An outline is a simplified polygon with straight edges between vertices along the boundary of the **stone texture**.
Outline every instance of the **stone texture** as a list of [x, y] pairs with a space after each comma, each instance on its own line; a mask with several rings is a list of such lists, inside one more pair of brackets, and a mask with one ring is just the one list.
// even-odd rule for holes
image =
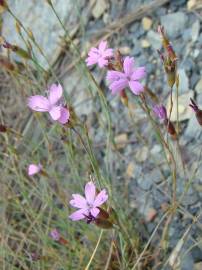
[[188, 18], [186, 14], [182, 12], [174, 12], [176, 13], [171, 13], [163, 16], [160, 18], [161, 24], [164, 26], [167, 33], [169, 37], [173, 39], [177, 37], [185, 28]]
[[142, 25], [144, 30], [146, 30], [146, 31], [150, 29], [152, 25], [152, 20], [150, 18], [146, 17], [145, 16], [142, 20]]
[[202, 77], [197, 83], [195, 87], [195, 91], [199, 94], [201, 94], [202, 92]]
[[184, 134], [186, 139], [188, 140], [200, 138], [198, 137], [201, 135], [202, 131], [202, 129], [200, 125], [199, 125], [194, 113], [192, 113], [191, 117], [185, 130], [185, 133]]
[[189, 82], [188, 77], [184, 69], [180, 69], [178, 70], [179, 78], [179, 94], [187, 92], [189, 89]]
[[82, 79], [80, 74], [77, 71], [73, 72], [67, 76], [62, 80], [64, 87], [65, 91], [67, 91], [68, 95], [71, 96], [72, 102], [73, 102], [75, 111], [78, 116], [85, 115], [89, 115], [93, 110], [93, 104], [92, 99], [89, 92], [87, 88], [87, 81], [86, 83], [84, 79]]
[[126, 133], [122, 133], [124, 134], [120, 134], [115, 137], [116, 148], [117, 147], [119, 149], [124, 148], [128, 140], [128, 137]]
[[192, 36], [192, 40], [193, 42], [197, 41], [199, 35], [200, 29], [200, 24], [199, 20], [196, 20], [193, 24], [191, 30]]
[[[193, 91], [189, 91], [183, 94], [178, 97], [178, 105], [179, 117], [179, 121], [183, 121], [187, 119], [190, 119], [193, 113], [191, 109], [189, 107], [190, 98], [193, 98]], [[177, 95], [175, 94], [173, 94], [173, 107], [171, 115], [171, 121], [177, 121]], [[167, 111], [169, 115], [170, 107], [170, 98], [169, 96], [167, 103]]]
[[137, 161], [139, 162], [143, 162], [147, 159], [149, 151], [148, 147], [144, 146], [143, 147], [137, 150], [135, 156]]
[[156, 49], [160, 50], [162, 46], [162, 42], [159, 34], [156, 32], [152, 30], [150, 30], [147, 34], [147, 39], [153, 48], [154, 50], [158, 50]]
[[93, 2], [95, 2], [95, 4], [92, 10], [92, 14], [95, 19], [97, 19], [101, 17], [107, 8], [107, 4], [105, 0], [98, 0]]
[[143, 40], [142, 38], [141, 43], [142, 48], [149, 48], [150, 46], [150, 44], [148, 40], [144, 39]]
[[[57, 58], [60, 51], [60, 36], [64, 36], [64, 31], [58, 21], [56, 17], [48, 4], [44, 1], [37, 1], [31, 0], [27, 1], [21, 0], [15, 1], [9, 0], [9, 6], [12, 11], [16, 16], [23, 24], [27, 28], [31, 29], [37, 42], [42, 49], [44, 53], [47, 57], [50, 63], [53, 63]], [[74, 1], [68, 0], [51, 0], [62, 21], [67, 23], [65, 24], [69, 26], [76, 22], [77, 18]], [[24, 48], [26, 48], [24, 43], [15, 30], [15, 21], [6, 11], [3, 15], [3, 22], [2, 34], [9, 42], [14, 43]], [[33, 46], [36, 57], [41, 65], [45, 67], [48, 67], [47, 61], [44, 58], [34, 46]], [[79, 3], [83, 4], [84, 0]], [[26, 35], [23, 36], [27, 39]]]

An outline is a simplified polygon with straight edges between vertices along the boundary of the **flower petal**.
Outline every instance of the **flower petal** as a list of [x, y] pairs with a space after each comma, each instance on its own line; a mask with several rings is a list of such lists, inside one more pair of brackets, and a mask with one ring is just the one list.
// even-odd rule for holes
[[125, 74], [128, 76], [130, 76], [134, 70], [134, 59], [133, 57], [129, 57], [127, 56], [124, 60], [123, 66]]
[[144, 91], [144, 88], [142, 84], [137, 81], [129, 81], [129, 86], [131, 90], [135, 95], [139, 95], [140, 93]]
[[57, 120], [62, 124], [64, 124], [68, 122], [70, 115], [69, 110], [63, 107], [61, 107], [60, 114], [61, 112], [60, 118]]
[[101, 205], [107, 201], [108, 197], [108, 195], [105, 189], [103, 189], [96, 197], [94, 201], [94, 202], [93, 206], [96, 207], [100, 206]]
[[88, 67], [89, 66], [96, 64], [98, 60], [98, 55], [93, 55], [89, 56], [88, 59], [87, 57], [85, 61]]
[[38, 173], [39, 172], [41, 172], [39, 171], [43, 168], [42, 167], [39, 163], [39, 165], [34, 164], [30, 164], [28, 167], [28, 175], [31, 176]]
[[79, 194], [72, 194], [73, 199], [69, 202], [73, 207], [85, 209], [88, 207], [87, 202], [85, 198]]
[[80, 220], [85, 218], [85, 215], [87, 215], [90, 213], [88, 211], [83, 209], [80, 209], [72, 213], [69, 217], [71, 220], [75, 221]]
[[121, 80], [114, 81], [114, 82], [110, 84], [109, 88], [112, 92], [112, 94], [118, 93], [122, 90], [128, 86], [128, 81], [125, 79], [119, 79]]
[[43, 96], [39, 95], [34, 95], [36, 96], [32, 96], [28, 98], [28, 107], [35, 111], [43, 112], [47, 112], [49, 110], [50, 106], [50, 104], [47, 98]]
[[49, 112], [49, 113], [53, 120], [58, 120], [61, 116], [61, 106], [55, 106], [53, 107], [52, 107], [50, 111]]
[[60, 234], [58, 230], [57, 229], [53, 229], [50, 233], [50, 236], [53, 240], [58, 241], [59, 241], [60, 237]]
[[103, 57], [112, 57], [113, 55], [113, 49], [109, 48], [110, 49], [106, 49], [102, 54]]
[[132, 81], [133, 80], [137, 80], [141, 79], [145, 76], [146, 72], [145, 67], [140, 67], [134, 70], [132, 75], [131, 76]]
[[125, 74], [119, 71], [108, 71], [107, 73], [106, 80], [110, 82], [116, 81], [120, 79], [121, 78], [125, 78]]
[[98, 48], [101, 53], [104, 52], [107, 47], [107, 41], [101, 41], [99, 44]]
[[98, 208], [94, 207], [95, 208], [91, 208], [90, 211], [90, 212], [93, 217], [97, 217], [98, 213], [99, 215], [100, 210]]
[[85, 195], [86, 199], [89, 204], [93, 204], [95, 197], [96, 189], [94, 183], [91, 181], [89, 182], [85, 185]]
[[102, 68], [108, 65], [108, 60], [105, 59], [101, 57], [98, 59], [98, 65], [101, 69]]
[[59, 83], [58, 85], [56, 84], [52, 84], [49, 89], [49, 94], [48, 98], [51, 105], [54, 105], [61, 99], [63, 91], [62, 87]]
[[164, 120], [167, 119], [167, 112], [165, 106], [161, 105], [156, 105], [153, 107], [153, 111], [156, 116], [160, 119]]

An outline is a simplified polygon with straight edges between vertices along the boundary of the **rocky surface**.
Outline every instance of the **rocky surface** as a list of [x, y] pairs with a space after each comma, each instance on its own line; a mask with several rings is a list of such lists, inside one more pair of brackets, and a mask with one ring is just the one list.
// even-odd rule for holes
[[[52, 63], [56, 60], [61, 50], [60, 42], [61, 43], [60, 37], [64, 35], [64, 31], [58, 21], [53, 12], [46, 2], [41, 0], [37, 1], [32, 0], [26, 1], [22, 0], [14, 1], [8, 1], [10, 9], [13, 13], [23, 24], [27, 29], [31, 29], [36, 40], [40, 47], [44, 52], [49, 62]], [[78, 13], [76, 12], [74, 3], [70, 0], [53, 0], [52, 2], [54, 6], [62, 21], [65, 22], [67, 27], [72, 27], [76, 22], [78, 18]], [[17, 44], [23, 48], [27, 48], [26, 47], [25, 43], [20, 36], [16, 31], [14, 18], [9, 14], [6, 11], [3, 15], [3, 23], [2, 34], [9, 42]], [[38, 49], [33, 45], [34, 52], [40, 64], [45, 67], [48, 67], [48, 63], [40, 53]], [[85, 4], [85, 0], [81, 0], [79, 5], [81, 6]], [[27, 37], [22, 29], [22, 33], [26, 41]]]

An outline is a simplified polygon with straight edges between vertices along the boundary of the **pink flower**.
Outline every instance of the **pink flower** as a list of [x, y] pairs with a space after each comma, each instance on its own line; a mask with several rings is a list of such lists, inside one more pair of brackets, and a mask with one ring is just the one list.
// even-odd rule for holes
[[31, 176], [36, 174], [40, 172], [42, 168], [42, 165], [41, 164], [35, 165], [37, 164], [30, 164], [28, 167], [28, 175]]
[[47, 98], [43, 96], [39, 95], [32, 96], [28, 98], [28, 105], [32, 110], [42, 112], [48, 112], [53, 120], [60, 122], [62, 124], [64, 124], [68, 122], [70, 114], [69, 115], [69, 110], [62, 106], [61, 103], [62, 94], [63, 90], [61, 85], [52, 84], [49, 89]]
[[57, 229], [53, 229], [50, 233], [50, 236], [53, 240], [58, 241], [60, 240], [60, 234], [58, 230]]
[[153, 111], [156, 116], [160, 119], [162, 120], [166, 120], [167, 118], [167, 112], [165, 106], [161, 105], [156, 105], [153, 107]]
[[96, 218], [100, 212], [99, 207], [100, 206], [107, 201], [108, 197], [108, 193], [107, 195], [105, 188], [97, 195], [96, 194], [96, 188], [93, 182], [91, 181], [92, 182], [88, 182], [85, 186], [85, 198], [79, 194], [72, 194], [73, 199], [69, 203], [74, 207], [78, 208], [80, 209], [70, 215], [69, 218], [75, 221], [87, 218]]
[[108, 59], [112, 57], [113, 55], [113, 50], [107, 46], [107, 41], [101, 41], [98, 47], [98, 49], [94, 47], [89, 50], [88, 56], [86, 60], [87, 66], [91, 66], [95, 64], [98, 64], [99, 67], [102, 68], [108, 65]]
[[144, 89], [143, 85], [138, 81], [141, 79], [145, 76], [145, 67], [141, 67], [137, 68], [134, 67], [134, 58], [132, 57], [128, 57], [128, 56], [124, 59], [123, 66], [123, 72], [119, 71], [108, 71], [107, 76], [107, 80], [110, 84], [109, 87], [113, 94], [118, 93], [119, 93], [128, 86], [132, 92], [136, 95], [138, 95], [145, 90]]

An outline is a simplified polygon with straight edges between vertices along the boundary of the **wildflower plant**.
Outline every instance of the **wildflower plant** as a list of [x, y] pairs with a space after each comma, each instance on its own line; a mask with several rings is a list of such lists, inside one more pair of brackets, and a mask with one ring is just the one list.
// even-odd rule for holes
[[61, 85], [60, 84], [58, 85], [55, 84], [51, 85], [48, 91], [48, 97], [46, 97], [39, 95], [32, 96], [28, 98], [28, 107], [34, 111], [43, 112], [47, 112], [51, 115], [52, 120], [57, 121], [62, 124], [66, 124], [68, 121], [70, 116], [69, 111], [65, 106], [63, 106], [61, 102], [62, 94], [63, 90]]
[[[122, 55], [119, 49], [110, 47], [107, 40], [101, 40], [97, 47], [93, 46], [84, 59], [61, 20], [51, 0], [46, 2], [58, 20], [65, 34], [64, 42], [71, 54], [77, 57], [74, 63], [78, 63], [78, 69], [82, 71], [93, 98], [99, 106], [94, 106], [96, 127], [91, 127], [91, 122], [77, 115], [76, 106], [60, 82], [60, 77], [49, 62], [34, 36], [12, 12], [5, 1], [0, 1], [0, 10], [6, 11], [15, 18], [18, 34], [21, 35], [22, 28], [26, 35], [25, 43], [26, 49], [10, 43], [3, 38], [0, 42], [9, 55], [15, 53], [22, 58], [22, 66], [16, 64], [8, 57], [0, 58], [0, 64], [20, 88], [25, 112], [47, 113], [52, 121], [38, 117], [31, 118], [31, 135], [27, 133], [27, 128], [17, 130], [6, 123], [5, 113], [1, 113], [0, 134], [4, 140], [2, 147], [2, 157], [6, 164], [3, 175], [8, 175], [9, 182], [4, 182], [3, 193], [10, 208], [4, 210], [3, 227], [2, 231], [5, 254], [5, 269], [38, 269], [42, 264], [45, 269], [117, 269], [144, 270], [159, 266], [161, 270], [169, 264], [173, 267], [173, 253], [168, 248], [169, 230], [176, 213], [186, 211], [181, 202], [190, 186], [192, 179], [188, 179], [184, 194], [178, 194], [177, 185], [181, 176], [183, 168], [178, 169], [176, 154], [173, 149], [181, 150], [179, 122], [170, 121], [173, 107], [172, 93], [176, 84], [177, 92], [180, 83], [177, 68], [178, 57], [162, 25], [157, 28], [162, 41], [164, 52], [158, 51], [166, 77], [171, 105], [169, 112], [164, 105], [166, 101], [165, 95], [159, 96], [154, 89], [149, 90], [142, 79], [148, 79], [147, 64], [139, 67], [135, 58], [131, 55]], [[152, 216], [149, 222], [158, 216], [159, 221], [150, 235], [146, 228], [144, 219], [137, 214], [138, 210], [131, 203], [130, 199], [132, 182], [128, 178], [134, 177], [131, 167], [133, 156], [122, 154], [115, 139], [116, 125], [111, 113], [111, 97], [117, 94], [122, 100], [121, 108], [129, 113], [130, 121], [135, 123], [135, 135], [138, 134], [138, 123], [133, 108], [139, 108], [143, 113], [144, 124], [152, 126], [152, 132], [146, 135], [143, 141], [144, 132], [140, 131], [137, 143], [141, 148], [143, 143], [148, 143], [153, 131], [157, 143], [161, 145], [164, 156], [161, 161], [167, 169], [168, 178], [165, 176], [167, 205]], [[90, 69], [95, 66], [104, 73], [107, 92], [96, 81]], [[38, 49], [49, 65], [48, 72], [41, 67], [33, 53], [32, 46]], [[192, 98], [189, 105], [195, 113], [198, 123], [202, 125], [202, 114], [199, 106]], [[124, 160], [124, 166], [129, 161], [126, 176], [121, 167], [116, 170], [116, 165]], [[28, 165], [27, 158], [29, 154], [44, 165], [32, 163]], [[101, 128], [104, 140], [97, 142], [97, 133]], [[198, 217], [194, 217], [188, 232], [197, 221]], [[44, 85], [50, 85], [47, 91], [43, 93]], [[35, 174], [40, 181], [32, 181]], [[7, 211], [11, 208], [13, 212], [9, 217]], [[67, 97], [67, 107], [64, 97], [64, 90]], [[89, 174], [95, 176], [87, 181]], [[158, 237], [153, 241], [158, 230]], [[32, 95], [38, 91], [42, 94]], [[42, 167], [48, 168], [46, 173]], [[53, 80], [58, 83], [50, 84]], [[54, 125], [55, 121], [61, 125]], [[11, 175], [16, 176], [10, 180]], [[39, 84], [36, 88], [37, 79]]]
[[79, 209], [68, 217], [74, 221], [75, 221], [88, 218], [88, 220], [92, 218], [92, 220], [96, 218], [99, 215], [100, 211], [99, 207], [107, 201], [108, 197], [106, 190], [104, 189], [96, 195], [96, 189], [95, 184], [91, 181], [92, 182], [88, 182], [85, 186], [85, 198], [79, 194], [72, 194], [73, 199], [70, 201], [70, 205], [74, 207], [79, 208]]
[[134, 66], [135, 62], [133, 57], [131, 57], [127, 56], [123, 61], [123, 70], [119, 71], [113, 70], [109, 70], [107, 74], [107, 80], [109, 83], [109, 88], [112, 92], [112, 94], [119, 93], [125, 89], [125, 88], [129, 87], [133, 94], [138, 95], [144, 91], [144, 87], [143, 86], [139, 81], [141, 79], [145, 76], [146, 72], [144, 67], [135, 68]]
[[40, 172], [42, 168], [42, 165], [41, 164], [35, 165], [37, 164], [30, 164], [28, 167], [28, 175], [31, 176], [36, 174]]

